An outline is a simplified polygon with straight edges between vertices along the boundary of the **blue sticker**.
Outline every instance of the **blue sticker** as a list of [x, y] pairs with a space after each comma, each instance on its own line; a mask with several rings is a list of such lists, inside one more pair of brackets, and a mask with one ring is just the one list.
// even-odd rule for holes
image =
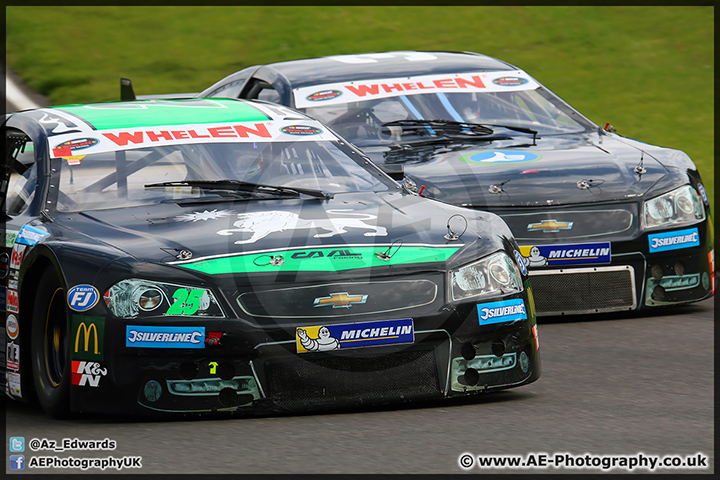
[[307, 326], [296, 328], [296, 337], [297, 353], [303, 353], [393, 344], [414, 343], [414, 328], [412, 319], [394, 320], [366, 322], [344, 324]]
[[45, 236], [49, 235], [49, 233], [45, 231], [26, 224], [22, 226], [15, 239], [16, 243], [32, 246], [36, 244]]
[[527, 275], [527, 269], [525, 261], [523, 257], [519, 251], [515, 250], [514, 249], [513, 253], [516, 259], [519, 268], [522, 274], [523, 275]]
[[460, 160], [469, 163], [492, 164], [505, 164], [524, 163], [536, 161], [542, 158], [542, 156], [538, 154], [516, 150], [490, 150], [466, 154], [460, 157]]
[[652, 253], [694, 247], [700, 245], [699, 238], [699, 233], [697, 228], [686, 229], [670, 232], [665, 232], [657, 234], [652, 234], [648, 235], [649, 248], [649, 252]]
[[99, 292], [93, 285], [77, 285], [68, 290], [67, 300], [70, 308], [75, 311], [82, 312], [90, 310], [98, 303], [100, 296]]
[[705, 204], [706, 205], [710, 204], [709, 203], [709, 201], [707, 193], [702, 184], [698, 184], [698, 189]]
[[201, 349], [205, 348], [205, 327], [140, 326], [128, 325], [126, 328], [126, 347], [159, 348], [196, 348]]
[[516, 320], [527, 319], [527, 314], [524, 302], [522, 299], [509, 300], [480, 304], [477, 305], [479, 320], [480, 325], [507, 322]]
[[530, 267], [565, 265], [611, 263], [611, 246], [610, 242], [600, 242], [598, 243], [568, 244], [562, 245], [546, 245], [520, 246], [526, 264]]

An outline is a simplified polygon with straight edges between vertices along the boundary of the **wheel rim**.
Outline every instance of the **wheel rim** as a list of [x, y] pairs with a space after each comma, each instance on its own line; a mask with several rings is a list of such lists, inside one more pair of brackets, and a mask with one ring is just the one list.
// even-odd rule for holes
[[48, 380], [54, 387], [58, 387], [61, 383], [68, 356], [68, 339], [66, 311], [64, 301], [64, 292], [61, 288], [57, 288], [53, 294], [48, 308], [45, 325], [43, 348], [46, 373]]

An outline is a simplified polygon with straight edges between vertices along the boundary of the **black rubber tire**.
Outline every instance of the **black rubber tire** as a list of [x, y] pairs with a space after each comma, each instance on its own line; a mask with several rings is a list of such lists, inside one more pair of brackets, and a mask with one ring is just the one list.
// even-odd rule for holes
[[36, 302], [33, 310], [31, 330], [31, 360], [34, 385], [39, 403], [51, 417], [62, 418], [69, 416], [70, 402], [71, 368], [69, 339], [70, 335], [70, 319], [66, 299], [66, 292], [54, 269], [48, 268], [41, 275], [36, 293]]

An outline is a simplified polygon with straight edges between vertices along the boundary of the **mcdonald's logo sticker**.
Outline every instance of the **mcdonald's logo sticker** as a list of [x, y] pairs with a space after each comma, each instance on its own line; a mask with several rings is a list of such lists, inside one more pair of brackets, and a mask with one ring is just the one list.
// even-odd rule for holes
[[73, 315], [72, 320], [71, 340], [72, 358], [80, 360], [103, 360], [104, 330], [104, 318], [100, 317]]

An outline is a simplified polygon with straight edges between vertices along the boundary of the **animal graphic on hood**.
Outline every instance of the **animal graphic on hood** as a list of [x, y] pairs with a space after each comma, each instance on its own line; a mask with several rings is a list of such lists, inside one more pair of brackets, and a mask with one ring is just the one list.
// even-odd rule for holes
[[[235, 233], [251, 233], [251, 237], [245, 240], [234, 241], [235, 244], [244, 244], [253, 243], [266, 237], [272, 233], [297, 229], [321, 229], [327, 232], [315, 234], [314, 238], [325, 238], [348, 232], [345, 228], [362, 228], [370, 231], [364, 233], [364, 236], [387, 236], [387, 231], [385, 227], [368, 224], [363, 220], [375, 220], [376, 216], [368, 214], [354, 214], [350, 213], [345, 215], [356, 215], [352, 217], [347, 216], [334, 218], [302, 219], [297, 213], [286, 211], [268, 211], [262, 212], [242, 213], [238, 215], [239, 220], [232, 224], [237, 228], [220, 230], [217, 235], [229, 236]], [[342, 214], [352, 210], [328, 210], [327, 213], [335, 215]]]

